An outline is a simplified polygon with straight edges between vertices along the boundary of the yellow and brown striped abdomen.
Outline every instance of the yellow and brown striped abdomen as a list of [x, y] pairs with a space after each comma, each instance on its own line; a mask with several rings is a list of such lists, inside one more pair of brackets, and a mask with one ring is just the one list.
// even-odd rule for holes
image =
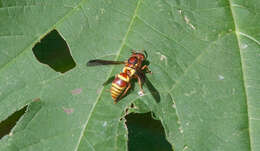
[[112, 83], [112, 86], [110, 90], [111, 94], [112, 97], [114, 101], [117, 101], [118, 97], [123, 93], [125, 89], [128, 85], [129, 81], [129, 78], [127, 74], [125, 73], [121, 73], [117, 75]]

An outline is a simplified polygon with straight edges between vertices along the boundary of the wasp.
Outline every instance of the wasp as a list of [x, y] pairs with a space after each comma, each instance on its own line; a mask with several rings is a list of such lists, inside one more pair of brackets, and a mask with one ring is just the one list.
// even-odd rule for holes
[[112, 82], [112, 85], [110, 89], [110, 92], [115, 104], [123, 97], [125, 96], [131, 87], [131, 80], [135, 78], [138, 80], [139, 87], [140, 87], [139, 95], [143, 95], [144, 93], [142, 86], [143, 85], [142, 80], [141, 73], [142, 73], [146, 72], [151, 73], [147, 65], [143, 65], [146, 60], [147, 56], [146, 52], [144, 53], [134, 51], [133, 50], [131, 55], [127, 61], [117, 61], [103, 60], [97, 59], [88, 61], [87, 66], [109, 65], [125, 64], [124, 65], [124, 67], [121, 73], [117, 74]]

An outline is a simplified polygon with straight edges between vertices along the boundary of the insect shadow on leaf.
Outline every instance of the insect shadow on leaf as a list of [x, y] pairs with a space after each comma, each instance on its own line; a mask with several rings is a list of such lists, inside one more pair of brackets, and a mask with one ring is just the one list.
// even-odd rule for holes
[[[143, 77], [143, 82], [147, 87], [152, 96], [155, 100], [158, 104], [161, 100], [161, 98], [159, 92], [153, 85], [149, 79], [147, 78], [146, 73], [141, 72], [140, 74], [142, 74], [141, 77]], [[150, 62], [146, 60], [144, 63], [144, 65], [148, 65], [147, 66], [151, 63]]]
[[116, 76], [112, 76], [108, 78], [103, 84], [103, 86], [105, 86], [113, 82], [113, 81], [115, 77]]

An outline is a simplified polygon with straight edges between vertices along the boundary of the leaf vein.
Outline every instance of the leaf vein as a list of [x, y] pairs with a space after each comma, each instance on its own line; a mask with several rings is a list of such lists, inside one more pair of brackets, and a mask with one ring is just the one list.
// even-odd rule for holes
[[[126, 40], [128, 36], [129, 32], [130, 32], [136, 17], [137, 11], [139, 8], [142, 1], [143, 0], [139, 0], [136, 7], [132, 18], [131, 19], [125, 35], [123, 38], [122, 42], [120, 46], [117, 54], [115, 58], [115, 60], [119, 60], [118, 59], [123, 48], [126, 42]], [[85, 131], [86, 131], [87, 127], [87, 126], [92, 115], [96, 105], [98, 104], [96, 103], [100, 100], [102, 93], [103, 95], [104, 89], [104, 87], [103, 87], [100, 93], [97, 98], [96, 102], [94, 103], [92, 107], [89, 115], [84, 125], [82, 130], [77, 144], [75, 148], [75, 151], [77, 151], [79, 147], [81, 140]], [[109, 78], [112, 74], [112, 70], [113, 72], [114, 67], [113, 67], [108, 75]]]
[[245, 62], [241, 47], [241, 43], [239, 35], [240, 31], [239, 33], [239, 28], [237, 24], [236, 19], [235, 13], [233, 9], [234, 5], [231, 0], [228, 0], [228, 1], [230, 8], [230, 12], [233, 20], [234, 26], [236, 32], [235, 33], [238, 46], [239, 50], [241, 66], [242, 77], [243, 87], [245, 94], [246, 104], [247, 108], [248, 124], [248, 128], [249, 144], [249, 148], [251, 151], [253, 147], [252, 146], [252, 141], [253, 139], [252, 140], [250, 133], [251, 135], [250, 128], [251, 126], [249, 114], [249, 104], [247, 88], [246, 86], [247, 84], [245, 73], [245, 66], [244, 62]]

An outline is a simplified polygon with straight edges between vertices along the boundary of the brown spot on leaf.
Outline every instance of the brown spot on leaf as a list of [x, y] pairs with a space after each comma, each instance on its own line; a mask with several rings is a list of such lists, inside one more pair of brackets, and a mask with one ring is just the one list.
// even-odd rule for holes
[[34, 97], [33, 102], [39, 102], [40, 100], [40, 98], [35, 98]]
[[74, 109], [72, 108], [68, 108], [62, 107], [63, 111], [68, 114], [68, 115], [73, 113], [74, 111]]
[[79, 89], [75, 89], [70, 92], [74, 95], [80, 94], [82, 92], [82, 88], [77, 88]]

